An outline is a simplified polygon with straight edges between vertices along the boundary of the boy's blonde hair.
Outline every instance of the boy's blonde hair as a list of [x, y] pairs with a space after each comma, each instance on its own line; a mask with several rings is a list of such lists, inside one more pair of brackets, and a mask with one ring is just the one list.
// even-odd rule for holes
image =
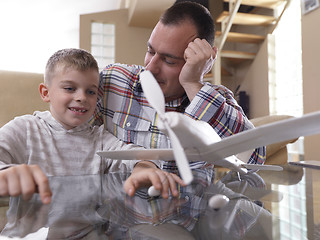
[[63, 49], [56, 52], [50, 57], [47, 63], [45, 70], [44, 79], [44, 84], [49, 85], [53, 76], [54, 76], [56, 70], [59, 68], [63, 71], [67, 70], [69, 68], [81, 71], [91, 70], [89, 69], [95, 70], [99, 72], [98, 64], [92, 55], [88, 52], [82, 49], [69, 48], [67, 49]]

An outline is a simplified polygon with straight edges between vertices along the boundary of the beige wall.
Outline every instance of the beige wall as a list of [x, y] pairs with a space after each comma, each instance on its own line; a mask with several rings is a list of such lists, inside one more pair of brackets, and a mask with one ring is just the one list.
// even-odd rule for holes
[[39, 85], [43, 80], [43, 75], [34, 73], [13, 72], [9, 71], [0, 71], [0, 82], [1, 86], [0, 91], [0, 127], [17, 116], [27, 114], [31, 114], [37, 110], [41, 111], [49, 108], [48, 104], [42, 101], [38, 89]]
[[268, 70], [269, 72], [268, 65], [268, 42], [269, 38], [266, 39], [261, 46], [253, 62], [248, 69], [245, 69], [246, 73], [245, 77], [240, 79], [243, 80], [237, 84], [241, 84], [240, 90], [246, 91], [249, 96], [250, 118], [255, 118], [269, 115], [269, 102], [268, 79]]
[[[302, 17], [302, 48], [303, 74], [304, 112], [308, 113], [320, 110], [320, 62], [319, 58], [320, 54], [320, 33], [319, 29], [317, 25], [320, 21], [320, 8], [319, 8], [303, 16]], [[320, 135], [316, 135], [314, 136], [305, 138], [305, 160], [320, 160], [319, 147], [320, 139]]]
[[87, 49], [85, 50], [91, 51], [91, 24], [93, 21], [106, 23], [115, 24], [116, 45], [115, 54], [115, 61], [117, 62], [131, 64], [137, 64], [144, 65], [144, 58], [147, 48], [147, 41], [153, 29], [151, 28], [132, 27], [128, 26], [128, 9], [117, 10], [90, 14], [80, 15], [80, 48]]

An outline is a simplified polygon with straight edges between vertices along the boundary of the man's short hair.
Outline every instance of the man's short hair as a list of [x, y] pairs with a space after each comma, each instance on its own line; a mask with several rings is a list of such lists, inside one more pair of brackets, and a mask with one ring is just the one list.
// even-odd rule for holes
[[50, 84], [50, 81], [55, 73], [58, 67], [62, 69], [64, 71], [70, 68], [75, 70], [84, 71], [91, 69], [96, 71], [99, 72], [99, 70], [98, 65], [94, 57], [88, 52], [82, 49], [70, 48], [66, 49], [63, 49], [56, 52], [50, 57], [48, 61], [45, 69], [44, 80], [46, 84]]
[[206, 39], [212, 47], [214, 43], [215, 31], [214, 22], [210, 13], [208, 9], [202, 5], [195, 2], [185, 1], [183, 2], [178, 2], [173, 5], [165, 11], [163, 15], [160, 18], [160, 22], [165, 25], [177, 25], [182, 23], [186, 21], [191, 21], [195, 26], [198, 32], [198, 37], [201, 39]]

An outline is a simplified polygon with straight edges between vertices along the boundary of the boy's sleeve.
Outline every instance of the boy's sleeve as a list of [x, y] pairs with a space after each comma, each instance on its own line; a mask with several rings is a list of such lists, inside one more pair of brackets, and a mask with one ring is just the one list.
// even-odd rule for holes
[[14, 165], [21, 164], [25, 162], [21, 162], [25, 159], [24, 155], [26, 152], [26, 139], [24, 135], [25, 131], [22, 129], [26, 123], [22, 118], [16, 118], [6, 124], [0, 128], [0, 169], [4, 169]]

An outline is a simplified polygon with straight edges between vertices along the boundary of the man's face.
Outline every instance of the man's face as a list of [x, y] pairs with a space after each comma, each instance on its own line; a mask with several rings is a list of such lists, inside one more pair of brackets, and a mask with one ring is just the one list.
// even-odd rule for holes
[[154, 29], [148, 41], [148, 50], [145, 57], [145, 69], [151, 71], [157, 80], [164, 94], [166, 102], [176, 99], [182, 96], [185, 92], [179, 81], [179, 77], [181, 70], [185, 63], [184, 52], [190, 42], [194, 40], [197, 36], [197, 32], [195, 26], [187, 22], [176, 25], [170, 25], [166, 26], [159, 22]]

